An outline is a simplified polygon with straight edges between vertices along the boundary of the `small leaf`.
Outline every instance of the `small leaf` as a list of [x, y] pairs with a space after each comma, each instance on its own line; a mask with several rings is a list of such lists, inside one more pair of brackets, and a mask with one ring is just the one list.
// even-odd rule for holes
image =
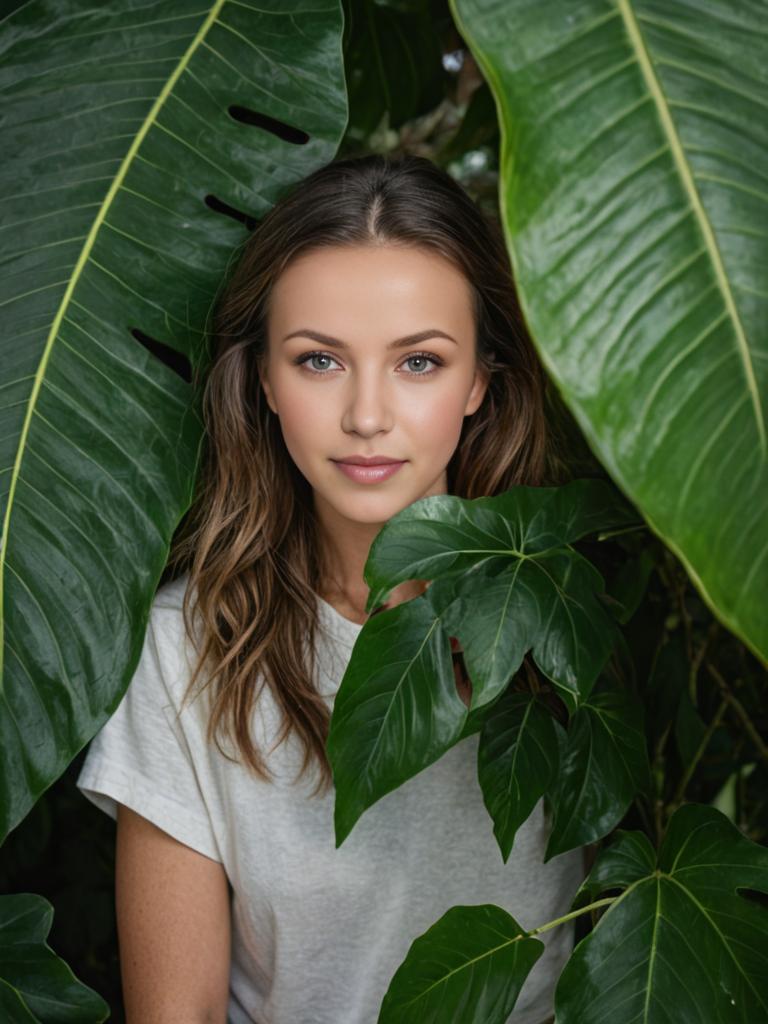
[[454, 906], [412, 944], [406, 958], [393, 977], [381, 1007], [378, 1024], [445, 1024], [450, 1021], [465, 1024], [505, 1024], [529, 972], [544, 950], [544, 945], [540, 940], [530, 937], [506, 911], [493, 905]]
[[68, 965], [56, 955], [45, 942], [51, 927], [53, 908], [47, 900], [33, 893], [0, 896], [0, 1007], [3, 1011], [2, 1020], [19, 1024], [99, 1024], [109, 1016], [109, 1007], [99, 995], [77, 980]]
[[634, 795], [649, 785], [649, 766], [642, 722], [642, 706], [626, 691], [613, 688], [603, 679], [599, 687], [571, 718], [555, 786], [549, 792], [554, 808], [554, 819], [544, 861], [560, 853], [594, 841], [606, 835], [621, 819]]
[[627, 832], [599, 856], [577, 900], [629, 882], [628, 887], [577, 946], [562, 973], [556, 991], [557, 1024], [604, 1024], [629, 1021], [657, 1024], [684, 1021], [718, 1024], [750, 1024], [768, 1019], [768, 908], [741, 896], [741, 890], [750, 889], [768, 894], [768, 850], [746, 839], [720, 812], [706, 806], [687, 804], [673, 814], [656, 863], [647, 841]]
[[539, 799], [549, 787], [555, 776], [558, 764], [558, 741], [551, 715], [533, 694], [507, 691], [483, 723], [478, 750], [478, 776], [485, 804], [494, 822], [494, 830], [505, 864], [512, 849], [516, 831], [528, 817]]
[[571, 909], [577, 909], [595, 900], [608, 889], [626, 888], [634, 882], [647, 876], [655, 870], [656, 862], [656, 853], [647, 836], [643, 832], [633, 831], [617, 830], [609, 846], [600, 852], [588, 876], [580, 886], [574, 898]]

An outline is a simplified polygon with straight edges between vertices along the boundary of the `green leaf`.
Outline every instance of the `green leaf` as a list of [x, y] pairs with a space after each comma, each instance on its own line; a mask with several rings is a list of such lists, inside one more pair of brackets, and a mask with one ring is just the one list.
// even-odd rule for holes
[[512, 849], [516, 831], [526, 819], [555, 778], [559, 759], [558, 741], [551, 714], [533, 694], [508, 691], [495, 705], [483, 724], [478, 749], [478, 776], [485, 804], [494, 822], [494, 830], [505, 864]]
[[572, 909], [578, 909], [594, 901], [603, 893], [612, 889], [624, 889], [653, 873], [656, 867], [656, 853], [647, 836], [643, 832], [617, 830], [609, 845], [599, 853], [588, 876], [580, 886], [573, 900]]
[[747, 0], [705, 5], [678, 0], [581, 0], [577, 5], [548, 0], [452, 0], [451, 8], [494, 93], [502, 131], [500, 189], [504, 226], [526, 317], [543, 360], [593, 448], [618, 485], [641, 510], [652, 528], [681, 559], [707, 603], [764, 660], [768, 659], [768, 397], [768, 232], [764, 231], [768, 169], [764, 8]]
[[587, 701], [580, 706], [571, 719], [554, 787], [547, 792], [554, 809], [554, 819], [544, 861], [560, 853], [594, 841], [606, 835], [621, 819], [635, 794], [649, 788], [649, 766], [643, 726], [642, 705], [630, 694], [602, 680]]
[[392, 588], [403, 580], [417, 578], [451, 580], [455, 599], [445, 607], [446, 629], [461, 641], [472, 686], [472, 709], [497, 698], [531, 648], [539, 668], [557, 685], [571, 710], [587, 696], [616, 639], [616, 625], [598, 598], [604, 588], [600, 573], [569, 546], [572, 542], [602, 527], [635, 519], [635, 514], [613, 488], [604, 481], [586, 479], [555, 488], [516, 487], [498, 496], [468, 500], [445, 494], [418, 500], [393, 517], [374, 539], [364, 571], [370, 587], [368, 610], [383, 602]]
[[189, 384], [149, 351], [163, 352], [178, 368], [204, 363], [202, 340], [210, 309], [234, 250], [248, 236], [241, 219], [258, 218], [299, 178], [332, 158], [346, 122], [339, 4], [309, 8], [300, 0], [286, 0], [272, 9], [225, 0], [101, 3], [89, 0], [66, 6], [33, 0], [3, 20], [0, 42], [4, 102], [1, 226], [5, 240], [0, 296], [2, 380], [0, 394], [0, 496], [3, 527], [0, 561], [2, 680], [0, 687], [0, 836], [8, 832], [114, 711], [136, 666], [152, 597], [167, 558], [170, 538], [191, 497], [202, 426]]
[[109, 1017], [109, 1007], [99, 995], [77, 980], [70, 969], [45, 943], [52, 923], [53, 909], [48, 901], [35, 894], [0, 895], [0, 1008], [3, 1012], [2, 1021], [16, 1024], [99, 1024]]
[[506, 911], [493, 905], [454, 906], [412, 944], [406, 958], [393, 977], [381, 1007], [378, 1024], [444, 1024], [449, 1021], [465, 1024], [506, 1024], [521, 989], [532, 967], [544, 951], [544, 945], [540, 940], [530, 937]]
[[[426, 4], [382, 4], [373, 0], [345, 0], [346, 41], [345, 46], [345, 61], [349, 70], [348, 81], [350, 116], [350, 131], [354, 137], [362, 140], [377, 128], [385, 114], [390, 128], [397, 129], [406, 121], [436, 107], [443, 97], [446, 74], [442, 65], [442, 46], [433, 15]], [[446, 10], [444, 18], [450, 25], [450, 16]]]
[[559, 1024], [614, 1024], [618, 1021], [642, 1021], [648, 1024], [667, 1024], [671, 1021], [705, 1021], [710, 1024], [747, 1024], [768, 1019], [768, 909], [741, 894], [747, 888], [768, 895], [768, 850], [746, 839], [718, 810], [690, 803], [674, 813], [656, 862], [648, 840], [636, 833], [624, 833], [598, 857], [576, 900], [618, 887], [627, 888], [599, 920], [595, 929], [578, 944], [561, 975], [556, 992], [556, 1014]]
[[336, 848], [340, 846], [364, 810], [437, 759], [461, 737], [468, 711], [457, 691], [448, 636], [430, 592], [380, 613], [363, 624], [335, 699], [326, 749], [333, 769], [335, 788], [335, 822]]
[[587, 534], [606, 527], [636, 521], [637, 515], [610, 484], [600, 479], [582, 479], [552, 488], [516, 486], [498, 496], [464, 499], [450, 495], [435, 495], [416, 501], [392, 517], [381, 530], [372, 544], [364, 570], [364, 577], [370, 588], [366, 610], [370, 611], [385, 601], [390, 591], [403, 580], [419, 578], [432, 580], [478, 568], [485, 564], [498, 565], [500, 558], [512, 562], [570, 544]]
[[446, 611], [446, 628], [462, 642], [466, 666], [473, 686], [472, 703], [473, 708], [495, 698], [519, 667], [527, 650], [532, 650], [535, 663], [554, 684], [571, 710], [587, 697], [610, 652], [617, 635], [616, 624], [598, 599], [603, 589], [603, 579], [592, 564], [570, 548], [561, 548], [518, 560], [494, 577], [483, 571], [472, 571], [454, 583], [456, 599]]

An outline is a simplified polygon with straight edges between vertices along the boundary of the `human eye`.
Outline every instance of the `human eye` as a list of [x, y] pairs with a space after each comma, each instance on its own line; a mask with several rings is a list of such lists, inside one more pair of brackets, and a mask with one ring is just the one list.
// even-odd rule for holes
[[[324, 359], [333, 362], [337, 362], [329, 353], [321, 351], [314, 351], [305, 353], [295, 359], [294, 362], [297, 365], [302, 365], [309, 362], [314, 359]], [[314, 367], [306, 367], [307, 372], [313, 373], [317, 375], [325, 375], [327, 367], [318, 369], [315, 365]]]
[[426, 363], [432, 364], [432, 368], [428, 369], [411, 371], [406, 375], [417, 376], [429, 376], [436, 372], [437, 367], [444, 365], [442, 360], [438, 357], [428, 353], [420, 352], [410, 354], [404, 361], [404, 365], [413, 361], [420, 361], [423, 366]]

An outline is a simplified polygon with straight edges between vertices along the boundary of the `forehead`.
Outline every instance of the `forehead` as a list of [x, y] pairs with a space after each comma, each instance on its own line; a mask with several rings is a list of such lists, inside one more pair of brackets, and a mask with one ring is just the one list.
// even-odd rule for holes
[[269, 332], [282, 335], [300, 327], [310, 327], [344, 338], [365, 326], [368, 331], [372, 328], [390, 338], [429, 327], [471, 333], [473, 328], [472, 290], [466, 278], [449, 260], [433, 250], [389, 244], [385, 245], [325, 247], [300, 255], [287, 266], [274, 285], [269, 306]]

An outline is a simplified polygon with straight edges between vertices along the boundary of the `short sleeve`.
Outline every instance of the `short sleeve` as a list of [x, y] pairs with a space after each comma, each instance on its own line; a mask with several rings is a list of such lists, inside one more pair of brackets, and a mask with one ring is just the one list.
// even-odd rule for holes
[[222, 858], [198, 779], [188, 739], [176, 720], [176, 713], [162, 669], [155, 630], [168, 624], [165, 615], [156, 626], [151, 614], [138, 666], [121, 702], [112, 716], [92, 739], [76, 783], [85, 797], [115, 820], [117, 816], [117, 802], [122, 803], [189, 847], [217, 861]]

